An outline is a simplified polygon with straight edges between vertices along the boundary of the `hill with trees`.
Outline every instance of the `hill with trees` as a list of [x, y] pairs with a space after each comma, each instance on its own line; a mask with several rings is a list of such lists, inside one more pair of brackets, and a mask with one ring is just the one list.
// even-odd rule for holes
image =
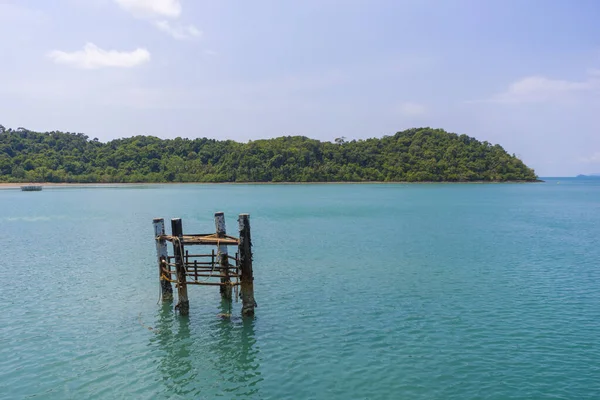
[[46, 132], [34, 132], [23, 128], [7, 129], [0, 125], [0, 182], [76, 182], [80, 183], [187, 182], [333, 182], [356, 181], [457, 182], [482, 181], [496, 182], [511, 181], [536, 181], [536, 174], [514, 155], [508, 154], [501, 146], [479, 141], [471, 137], [429, 128], [415, 128], [380, 138], [347, 141], [342, 138], [336, 139], [335, 143], [320, 141], [301, 136], [290, 136], [240, 143], [229, 140], [221, 141], [205, 138], [189, 139], [185, 138], [165, 139], [149, 136], [137, 136], [114, 140], [104, 143], [80, 133]]

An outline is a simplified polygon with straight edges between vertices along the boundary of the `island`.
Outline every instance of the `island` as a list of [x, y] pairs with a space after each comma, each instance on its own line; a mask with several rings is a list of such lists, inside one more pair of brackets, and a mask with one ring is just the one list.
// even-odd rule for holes
[[514, 155], [509, 154], [498, 144], [493, 144], [470, 137], [427, 127], [410, 129], [387, 136], [360, 140], [350, 140], [340, 137], [331, 142], [315, 140], [304, 136], [286, 136], [242, 143], [231, 140], [219, 140], [204, 138], [185, 138], [163, 139], [151, 136], [136, 136], [103, 142], [80, 133], [58, 132], [35, 132], [24, 128], [8, 129], [0, 125], [0, 182], [97, 183], [228, 182], [511, 182], [533, 182], [538, 180], [535, 172]]
[[594, 174], [590, 174], [586, 175], [582, 174], [576, 176], [577, 179], [600, 179], [600, 173], [592, 173]]

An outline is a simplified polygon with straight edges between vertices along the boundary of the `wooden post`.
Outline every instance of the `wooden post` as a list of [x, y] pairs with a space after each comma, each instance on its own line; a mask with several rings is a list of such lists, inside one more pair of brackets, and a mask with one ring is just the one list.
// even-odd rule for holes
[[252, 249], [249, 214], [240, 214], [238, 219], [239, 227], [239, 245], [238, 249], [239, 255], [239, 260], [241, 272], [241, 286], [242, 308], [242, 316], [253, 316], [256, 303], [254, 298], [253, 283], [252, 254]]
[[[163, 239], [159, 239], [159, 237], [165, 234], [164, 218], [154, 218], [153, 222], [156, 244], [157, 257], [158, 261], [160, 285], [161, 285], [161, 297], [163, 301], [171, 301], [173, 298], [173, 289], [171, 283], [167, 280], [164, 279], [164, 274], [162, 270], [162, 266], [163, 262], [168, 262], [168, 251], [166, 241]], [[170, 275], [165, 276], [170, 279]]]
[[[220, 292], [223, 299], [232, 299], [232, 287], [229, 285], [230, 281], [228, 265], [228, 249], [226, 244], [219, 244], [218, 251], [220, 255], [219, 257], [220, 273], [222, 275], [221, 280]], [[224, 213], [222, 212], [216, 212], [214, 217], [217, 238], [225, 238], [226, 232], [226, 227]]]
[[184, 261], [184, 247], [182, 243], [183, 239], [183, 234], [182, 223], [181, 218], [171, 219], [172, 236], [179, 238], [173, 240], [173, 244], [177, 275], [178, 303], [175, 308], [179, 310], [180, 315], [189, 315], [189, 302], [187, 293], [186, 272]]

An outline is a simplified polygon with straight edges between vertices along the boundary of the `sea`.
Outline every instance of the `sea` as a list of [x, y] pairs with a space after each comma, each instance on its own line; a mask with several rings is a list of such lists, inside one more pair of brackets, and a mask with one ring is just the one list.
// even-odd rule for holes
[[[600, 399], [600, 179], [545, 178], [545, 182], [522, 184], [211, 184], [128, 185], [100, 187], [46, 187], [40, 192], [0, 189], [0, 399]], [[189, 286], [190, 316], [176, 314], [173, 302], [161, 302], [152, 218], [182, 218], [184, 233], [214, 232], [214, 212], [224, 211], [228, 233], [237, 236], [237, 216], [250, 213], [254, 260], [255, 318], [242, 318], [240, 301], [222, 302], [218, 287]]]

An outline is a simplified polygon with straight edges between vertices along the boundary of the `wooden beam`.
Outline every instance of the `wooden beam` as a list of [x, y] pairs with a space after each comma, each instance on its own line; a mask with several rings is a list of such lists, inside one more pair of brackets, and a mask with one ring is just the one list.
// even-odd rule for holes
[[250, 227], [250, 218], [249, 214], [240, 214], [238, 219], [239, 229], [239, 245], [238, 249], [239, 255], [239, 260], [241, 272], [241, 286], [242, 308], [242, 316], [253, 316], [255, 312], [255, 308], [256, 304], [254, 296], [253, 285], [252, 247]]
[[154, 230], [156, 245], [157, 256], [159, 271], [159, 276], [161, 291], [161, 295], [162, 301], [173, 301], [173, 289], [171, 283], [163, 278], [162, 267], [163, 261], [168, 261], [168, 251], [166, 241], [161, 238], [165, 233], [164, 219], [160, 218], [155, 218], [153, 221]]
[[226, 300], [230, 300], [232, 297], [232, 292], [231, 287], [227, 283], [231, 281], [228, 275], [228, 251], [227, 244], [221, 243], [220, 240], [226, 239], [226, 227], [224, 213], [222, 212], [218, 212], [214, 214], [214, 219], [216, 231], [216, 236], [218, 241], [219, 267], [222, 275], [221, 280], [222, 285], [220, 288], [221, 297]]
[[172, 241], [176, 263], [178, 298], [178, 303], [175, 308], [179, 311], [180, 315], [189, 315], [189, 302], [187, 293], [186, 274], [183, 257], [184, 255], [184, 245], [182, 239], [183, 235], [182, 222], [180, 218], [171, 219], [172, 236], [177, 240]]

